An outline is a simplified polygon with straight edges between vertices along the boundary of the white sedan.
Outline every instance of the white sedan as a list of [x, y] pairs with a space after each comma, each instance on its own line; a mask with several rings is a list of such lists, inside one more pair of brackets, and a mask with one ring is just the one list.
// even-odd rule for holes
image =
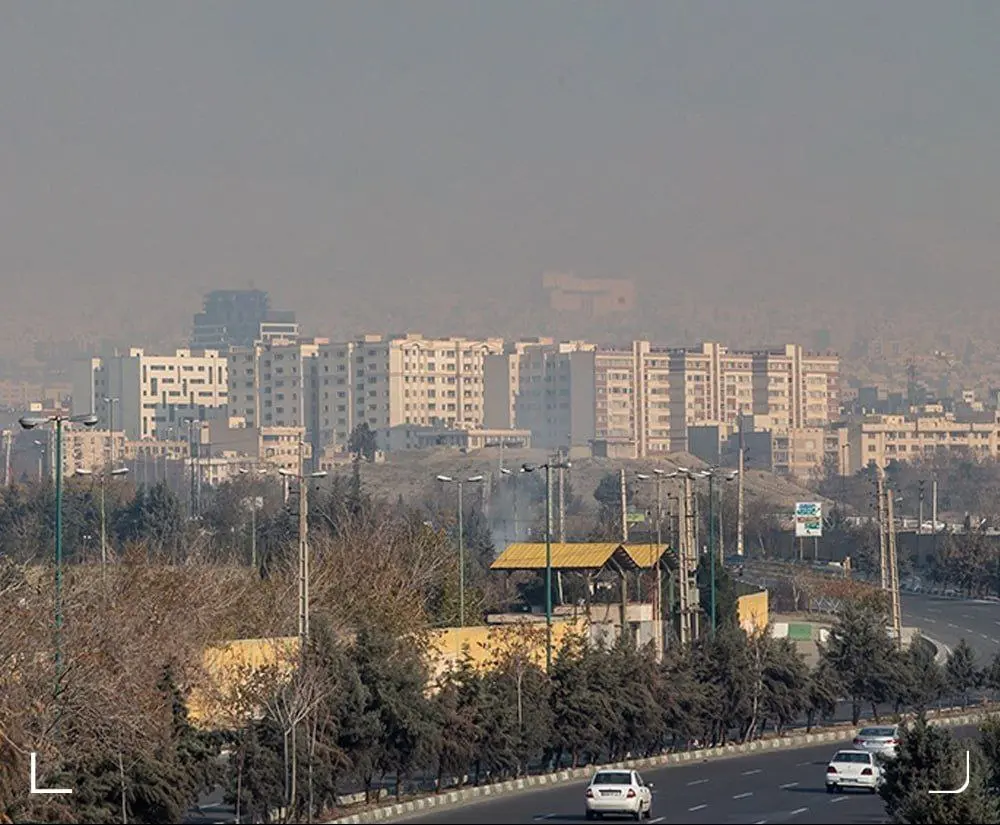
[[882, 778], [880, 766], [874, 753], [864, 750], [841, 750], [836, 753], [826, 769], [826, 788], [828, 793], [835, 793], [846, 788], [856, 788], [868, 790], [872, 794], [876, 793]]
[[652, 817], [652, 785], [645, 783], [638, 772], [629, 770], [600, 770], [595, 773], [586, 791], [585, 818], [591, 820], [608, 815], [629, 815], [636, 820]]

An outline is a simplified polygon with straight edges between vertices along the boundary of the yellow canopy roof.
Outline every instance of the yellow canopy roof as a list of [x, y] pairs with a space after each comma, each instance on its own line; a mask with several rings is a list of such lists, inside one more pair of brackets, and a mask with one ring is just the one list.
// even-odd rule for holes
[[[604, 568], [613, 558], [619, 566], [630, 569], [652, 567], [669, 549], [667, 545], [632, 544], [628, 545], [612, 542], [551, 543], [551, 568], [558, 570], [598, 570]], [[513, 543], [491, 564], [491, 570], [537, 570], [546, 568], [546, 545], [542, 543]]]

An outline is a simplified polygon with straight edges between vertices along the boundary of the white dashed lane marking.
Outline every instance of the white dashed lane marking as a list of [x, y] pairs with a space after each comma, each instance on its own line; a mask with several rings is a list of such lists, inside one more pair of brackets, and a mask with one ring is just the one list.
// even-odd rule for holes
[[690, 781], [685, 784], [688, 786], [694, 786], [706, 783], [710, 780], [707, 779], [699, 779]]
[[702, 804], [688, 808], [689, 812], [695, 812], [703, 809], [707, 807], [707, 805], [705, 804]]
[[743, 772], [742, 775], [747, 776], [753, 775], [757, 774], [762, 773], [762, 769], [754, 769], [748, 770]]
[[830, 800], [831, 804], [834, 804], [842, 802], [847, 800], [849, 798], [845, 796], [841, 796]]
[[753, 792], [744, 792], [744, 793], [733, 795], [732, 799], [737, 800], [747, 798], [753, 796]]
[[800, 808], [790, 812], [790, 816], [796, 816], [800, 814], [808, 811], [809, 809], [805, 807]]
[[788, 789], [799, 786], [799, 783], [797, 782], [789, 782], [779, 786], [780, 789]]

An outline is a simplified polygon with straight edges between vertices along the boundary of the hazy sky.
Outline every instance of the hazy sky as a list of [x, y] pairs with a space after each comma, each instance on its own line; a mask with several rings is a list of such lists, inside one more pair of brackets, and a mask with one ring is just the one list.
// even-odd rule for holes
[[808, 300], [833, 278], [861, 301], [878, 283], [903, 295], [981, 301], [970, 292], [976, 284], [996, 284], [1000, 179], [1000, 5], [994, 3], [890, 2], [503, 2], [258, 2], [60, 3], [9, 0], [0, 14], [0, 320], [44, 324], [39, 294], [62, 280], [45, 313], [59, 324], [83, 329], [121, 317], [124, 329], [183, 330], [206, 288], [257, 283], [315, 328], [354, 329], [353, 318], [389, 318], [394, 329], [428, 307], [420, 285], [455, 286], [461, 299], [512, 305], [516, 288], [534, 284], [545, 270], [570, 270], [586, 277], [634, 277], [646, 296], [662, 298], [677, 289], [746, 303], [738, 284], [789, 285]]

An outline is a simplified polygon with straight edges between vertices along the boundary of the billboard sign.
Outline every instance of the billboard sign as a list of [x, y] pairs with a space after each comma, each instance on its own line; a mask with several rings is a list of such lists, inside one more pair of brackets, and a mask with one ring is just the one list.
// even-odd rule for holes
[[823, 532], [823, 515], [821, 502], [797, 502], [795, 506], [795, 534], [797, 538], [821, 537]]

